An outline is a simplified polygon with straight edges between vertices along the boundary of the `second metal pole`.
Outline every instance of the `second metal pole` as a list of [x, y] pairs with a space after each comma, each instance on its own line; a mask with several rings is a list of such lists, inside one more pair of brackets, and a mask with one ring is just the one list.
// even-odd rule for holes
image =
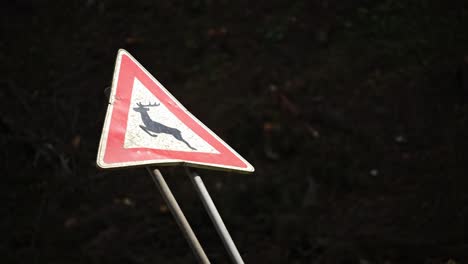
[[178, 225], [184, 236], [189, 244], [199, 263], [206, 264], [210, 264], [210, 263], [198, 240], [179, 206], [169, 187], [158, 169], [151, 170], [148, 166], [147, 169], [159, 190]]
[[233, 262], [237, 264], [245, 264], [237, 249], [222, 219], [206, 188], [200, 176], [195, 172], [191, 171], [187, 168], [187, 172], [194, 185], [197, 192], [202, 201], [204, 206], [216, 229], [221, 239]]

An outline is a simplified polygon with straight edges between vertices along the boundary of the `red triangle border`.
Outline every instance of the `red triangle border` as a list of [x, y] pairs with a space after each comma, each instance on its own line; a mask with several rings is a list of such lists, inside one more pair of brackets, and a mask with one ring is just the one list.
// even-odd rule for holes
[[[127, 52], [121, 49], [118, 53], [116, 63], [110, 99], [98, 153], [97, 165], [102, 168], [111, 168], [135, 166], [162, 165], [173, 165], [180, 164], [189, 166], [220, 170], [231, 170], [249, 173], [254, 171], [253, 167], [208, 128], [189, 112], [142, 66]], [[124, 142], [128, 116], [131, 106], [131, 94], [135, 77], [159, 100], [165, 103], [166, 107], [189, 128], [219, 152], [219, 154], [164, 150], [148, 148], [136, 148], [124, 149]]]

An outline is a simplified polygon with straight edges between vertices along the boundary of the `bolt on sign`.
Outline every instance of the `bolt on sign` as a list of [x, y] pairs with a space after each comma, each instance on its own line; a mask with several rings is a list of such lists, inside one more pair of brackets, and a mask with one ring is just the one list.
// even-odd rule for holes
[[154, 77], [134, 58], [126, 51], [122, 49], [118, 52], [114, 73], [108, 108], [98, 151], [97, 165], [102, 168], [112, 168], [132, 166], [159, 165], [183, 165], [210, 169], [227, 170], [249, 173], [254, 171], [253, 166], [249, 163], [193, 115], [167, 91], [165, 87]]

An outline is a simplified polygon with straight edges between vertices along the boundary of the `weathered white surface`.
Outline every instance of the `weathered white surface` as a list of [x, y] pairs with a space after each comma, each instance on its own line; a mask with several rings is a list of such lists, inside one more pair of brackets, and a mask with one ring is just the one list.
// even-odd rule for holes
[[[124, 148], [141, 148], [141, 147], [157, 149], [193, 152], [201, 152], [218, 154], [220, 153], [185, 125], [159, 100], [136, 78], [134, 79], [130, 110], [128, 116], [127, 127], [124, 144]], [[139, 126], [143, 124], [140, 113], [136, 112], [133, 108], [137, 107], [137, 103], [148, 104], [160, 103], [160, 105], [150, 107], [148, 113], [152, 120], [181, 131], [182, 136], [195, 150], [190, 149], [186, 144], [176, 139], [171, 134], [157, 134], [157, 138], [149, 135]]]

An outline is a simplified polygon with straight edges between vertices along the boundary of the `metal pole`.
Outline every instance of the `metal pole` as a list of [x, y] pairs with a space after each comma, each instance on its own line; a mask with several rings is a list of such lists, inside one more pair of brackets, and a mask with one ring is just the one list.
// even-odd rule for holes
[[199, 263], [206, 264], [211, 264], [188, 222], [178, 204], [169, 187], [158, 169], [151, 170], [148, 166], [147, 169], [151, 176], [154, 182], [158, 188], [166, 203], [177, 223], [179, 227], [190, 246]]
[[202, 201], [204, 206], [208, 213], [218, 233], [221, 238], [224, 245], [230, 256], [233, 263], [239, 264], [243, 264], [244, 262], [237, 249], [222, 219], [205, 186], [200, 176], [196, 172], [190, 171], [187, 167], [187, 173], [192, 181], [199, 196]]

